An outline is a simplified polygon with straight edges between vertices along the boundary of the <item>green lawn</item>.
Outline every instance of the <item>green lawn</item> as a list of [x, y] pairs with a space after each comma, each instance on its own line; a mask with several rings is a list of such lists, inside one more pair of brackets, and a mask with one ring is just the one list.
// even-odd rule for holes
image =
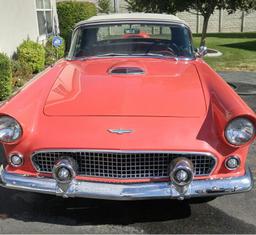
[[[252, 33], [228, 33], [212, 34], [208, 34], [206, 43], [208, 48], [216, 49], [222, 52], [224, 56], [212, 58], [205, 57], [205, 61], [215, 69], [215, 70], [220, 71], [228, 70], [235, 71], [243, 70], [244, 71], [256, 71], [256, 32]], [[197, 48], [200, 41], [199, 35], [194, 35], [194, 43]]]

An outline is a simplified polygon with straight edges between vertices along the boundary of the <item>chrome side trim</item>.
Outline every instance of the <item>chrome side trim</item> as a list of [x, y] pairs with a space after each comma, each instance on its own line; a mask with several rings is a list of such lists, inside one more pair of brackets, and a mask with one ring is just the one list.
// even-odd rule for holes
[[184, 199], [197, 197], [216, 196], [245, 192], [250, 191], [253, 187], [253, 178], [249, 168], [246, 169], [246, 173], [244, 176], [218, 179], [198, 180], [193, 180], [185, 193], [180, 193], [173, 184], [169, 182], [161, 183], [125, 184], [113, 184], [89, 182], [73, 180], [71, 183], [66, 185], [65, 189], [58, 184], [53, 178], [46, 178], [28, 177], [28, 176], [9, 173], [1, 167], [0, 172], [0, 186], [12, 189], [56, 195], [68, 198], [67, 197], [95, 198], [99, 199], [124, 200], [161, 199], [159, 198], [174, 199]]
[[215, 161], [215, 164], [211, 172], [207, 175], [199, 175], [202, 176], [211, 176], [215, 170], [218, 164], [218, 160], [216, 156], [211, 153], [207, 152], [186, 151], [167, 151], [151, 150], [153, 151], [145, 150], [146, 151], [140, 150], [111, 150], [91, 149], [41, 149], [43, 150], [38, 150], [33, 152], [30, 157], [30, 160], [32, 165], [37, 172], [42, 173], [49, 173], [47, 172], [39, 171], [37, 167], [34, 163], [33, 160], [33, 156], [39, 153], [56, 152], [73, 152], [71, 153], [80, 152], [95, 152], [114, 153], [126, 153], [130, 154], [135, 153], [133, 154], [140, 153], [158, 153], [177, 154], [183, 155], [190, 154], [199, 155], [212, 157]]

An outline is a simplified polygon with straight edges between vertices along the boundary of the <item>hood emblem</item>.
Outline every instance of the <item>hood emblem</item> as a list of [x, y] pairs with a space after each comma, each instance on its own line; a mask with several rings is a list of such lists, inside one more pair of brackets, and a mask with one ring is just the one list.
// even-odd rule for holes
[[109, 132], [113, 134], [120, 134], [118, 135], [124, 134], [128, 134], [134, 132], [133, 130], [123, 129], [108, 129], [108, 133]]

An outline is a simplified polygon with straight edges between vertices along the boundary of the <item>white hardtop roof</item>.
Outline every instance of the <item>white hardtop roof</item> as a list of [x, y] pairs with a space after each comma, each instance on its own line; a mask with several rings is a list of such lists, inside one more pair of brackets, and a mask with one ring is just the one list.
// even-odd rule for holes
[[136, 20], [140, 21], [141, 20], [145, 21], [149, 21], [153, 23], [156, 22], [175, 23], [177, 23], [184, 24], [188, 26], [186, 22], [173, 15], [165, 14], [161, 14], [141, 13], [122, 13], [120, 14], [108, 14], [100, 15], [92, 17], [87, 20], [79, 22], [76, 26], [76, 27], [84, 24], [98, 23], [105, 22], [115, 22], [131, 20]]

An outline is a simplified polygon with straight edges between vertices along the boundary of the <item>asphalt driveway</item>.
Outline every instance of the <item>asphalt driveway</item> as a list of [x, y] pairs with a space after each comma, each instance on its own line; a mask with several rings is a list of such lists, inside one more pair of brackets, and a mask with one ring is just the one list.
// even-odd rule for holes
[[[187, 202], [175, 201], [150, 201], [128, 202], [116, 202], [97, 200], [73, 199], [64, 199], [51, 196], [0, 189], [0, 233], [225, 233], [256, 233], [256, 191], [255, 188], [249, 193], [229, 196], [219, 198], [209, 203], [203, 204], [188, 204]], [[222, 73], [226, 80], [230, 82], [256, 84], [256, 73]], [[254, 143], [250, 152], [248, 162], [256, 177], [256, 143]], [[241, 97], [256, 111], [256, 95], [246, 95]]]

